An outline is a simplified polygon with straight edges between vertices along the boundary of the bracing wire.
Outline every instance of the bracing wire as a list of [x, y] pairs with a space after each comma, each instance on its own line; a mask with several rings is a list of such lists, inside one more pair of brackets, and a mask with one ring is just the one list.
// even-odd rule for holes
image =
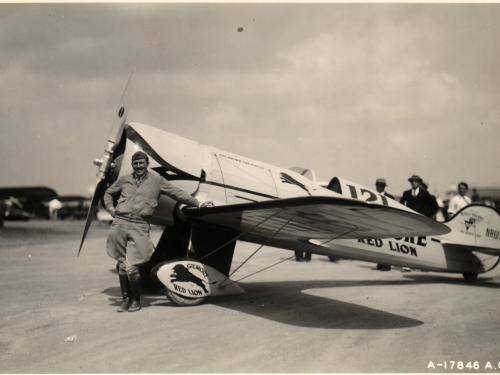
[[281, 260], [270, 265], [266, 267], [247, 275], [237, 280], [232, 281], [229, 283], [225, 284], [225, 285], [221, 283], [219, 286], [220, 288], [229, 286], [240, 281], [259, 273], [271, 268], [275, 266], [288, 260], [290, 260], [296, 256], [294, 255], [291, 256], [286, 258], [281, 259]]
[[[229, 286], [247, 278], [269, 269], [295, 257], [293, 254], [292, 256], [282, 259], [281, 260], [263, 268], [247, 275], [237, 280], [232, 281], [226, 284], [223, 284], [228, 278], [224, 280], [219, 284], [219, 288], [221, 288]], [[340, 237], [352, 233], [359, 228], [355, 227], [354, 228], [333, 238], [327, 240], [317, 244], [307, 251], [311, 251], [318, 247], [322, 246]], [[231, 275], [235, 273], [233, 272]]]
[[230, 243], [234, 242], [245, 234], [249, 233], [256, 228], [263, 224], [270, 219], [277, 215], [280, 211], [277, 211], [262, 221], [255, 225], [250, 228], [249, 230], [240, 232], [239, 234], [227, 241], [226, 242], [202, 257], [197, 260], [200, 261], [200, 262], [209, 256], [215, 253], [223, 248]]
[[284, 228], [285, 228], [296, 215], [294, 215], [289, 219], [270, 237], [269, 237], [249, 256], [235, 269], [226, 278], [226, 279], [221, 282], [221, 284], [228, 279], [234, 274], [245, 264], [263, 247], [280, 232]]

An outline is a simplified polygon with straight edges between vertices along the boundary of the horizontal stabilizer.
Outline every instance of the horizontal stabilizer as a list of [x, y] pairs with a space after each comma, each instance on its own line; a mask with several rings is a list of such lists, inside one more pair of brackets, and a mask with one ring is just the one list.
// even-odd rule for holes
[[491, 207], [478, 204], [474, 204], [465, 207], [454, 215], [450, 220], [446, 222], [452, 231], [449, 235], [443, 236], [441, 242], [444, 243], [466, 246], [473, 250], [493, 255], [500, 255], [500, 216], [496, 210]]
[[222, 206], [197, 209], [185, 208], [184, 212], [190, 220], [213, 224], [242, 232], [251, 232], [253, 236], [260, 237], [264, 240], [269, 237], [291, 241], [307, 242], [311, 239], [336, 239], [385, 238], [407, 236], [421, 236], [445, 234], [450, 231], [447, 226], [419, 214], [381, 205], [370, 204], [355, 200], [342, 198], [310, 196]]

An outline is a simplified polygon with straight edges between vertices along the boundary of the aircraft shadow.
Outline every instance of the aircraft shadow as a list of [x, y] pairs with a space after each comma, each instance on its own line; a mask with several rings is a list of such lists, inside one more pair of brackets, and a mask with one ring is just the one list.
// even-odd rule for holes
[[[313, 289], [347, 287], [394, 286], [424, 284], [437, 284], [441, 283], [493, 288], [500, 288], [500, 284], [491, 282], [491, 278], [480, 279], [475, 283], [467, 283], [462, 279], [437, 275], [415, 274], [406, 274], [403, 280], [319, 280], [241, 283], [246, 292], [242, 295], [213, 298], [208, 300], [207, 303], [290, 325], [312, 328], [335, 329], [394, 329], [415, 327], [424, 324], [422, 321], [361, 305], [303, 293], [302, 290]], [[163, 294], [146, 291], [142, 298], [142, 306], [146, 308], [150, 306], [174, 306]], [[108, 295], [111, 306], [118, 306], [121, 302], [120, 287], [109, 287], [101, 292]]]
[[227, 297], [211, 300], [212, 304], [287, 324], [312, 328], [337, 329], [391, 329], [415, 327], [424, 324], [422, 321], [365, 306], [312, 295], [301, 292], [308, 289], [367, 286], [390, 286], [444, 283], [480, 287], [499, 288], [500, 284], [491, 282], [491, 278], [480, 279], [475, 283], [466, 283], [462, 278], [454, 278], [438, 275], [412, 275], [404, 275], [405, 280], [322, 280], [279, 282], [247, 283], [241, 284], [247, 293], [240, 296]]
[[[286, 324], [311, 328], [336, 329], [390, 329], [407, 328], [422, 325], [422, 321], [361, 305], [303, 293], [304, 289], [329, 288], [350, 286], [379, 285], [395, 284], [392, 282], [313, 280], [315, 281], [308, 281], [246, 283], [242, 285], [246, 291], [245, 295], [224, 297], [211, 300], [212, 304]], [[410, 284], [409, 280], [395, 283], [396, 284]]]
[[[249, 283], [243, 285], [246, 291], [245, 295], [214, 298], [206, 302], [207, 303], [253, 315], [285, 324], [311, 328], [336, 329], [388, 329], [407, 328], [422, 325], [422, 321], [364, 306], [301, 293], [302, 289], [340, 286], [337, 282], [333, 282], [329, 285], [324, 281], [304, 282]], [[142, 296], [142, 307], [146, 308], [150, 306], [174, 306], [166, 297], [159, 293], [155, 294], [149, 293]], [[110, 306], [119, 306], [121, 302], [120, 287], [110, 287], [101, 291], [109, 297]]]
[[407, 274], [403, 277], [413, 280], [415, 283], [444, 284], [465, 285], [465, 286], [485, 288], [500, 288], [500, 283], [496, 282], [494, 278], [490, 277], [483, 277], [479, 276], [479, 279], [475, 282], [467, 282], [461, 277], [456, 277], [442, 275], [428, 274]]

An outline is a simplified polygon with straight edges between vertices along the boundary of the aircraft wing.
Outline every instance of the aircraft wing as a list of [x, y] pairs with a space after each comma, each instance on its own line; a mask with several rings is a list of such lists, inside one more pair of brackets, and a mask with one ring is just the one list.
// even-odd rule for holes
[[333, 197], [311, 196], [301, 197], [204, 208], [186, 208], [182, 211], [191, 221], [219, 226], [247, 233], [255, 240], [261, 238], [262, 242], [271, 239], [304, 243], [312, 239], [328, 240], [333, 239], [386, 238], [413, 236], [440, 235], [450, 232], [450, 228], [443, 224], [419, 214], [381, 205], [371, 204], [355, 200]]

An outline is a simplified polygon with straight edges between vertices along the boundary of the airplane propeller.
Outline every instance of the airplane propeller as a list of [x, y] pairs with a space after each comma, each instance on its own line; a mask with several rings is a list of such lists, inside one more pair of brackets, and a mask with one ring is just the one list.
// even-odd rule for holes
[[94, 160], [94, 164], [99, 167], [97, 175], [97, 179], [90, 206], [87, 215], [84, 229], [77, 255], [79, 256], [92, 221], [97, 210], [98, 203], [106, 189], [106, 183], [105, 179], [113, 160], [113, 153], [117, 143], [120, 139], [127, 119], [128, 109], [125, 103], [125, 95], [132, 78], [134, 71], [132, 71], [129, 76], [126, 84], [121, 96], [119, 108], [113, 119], [113, 120], [103, 158]]

